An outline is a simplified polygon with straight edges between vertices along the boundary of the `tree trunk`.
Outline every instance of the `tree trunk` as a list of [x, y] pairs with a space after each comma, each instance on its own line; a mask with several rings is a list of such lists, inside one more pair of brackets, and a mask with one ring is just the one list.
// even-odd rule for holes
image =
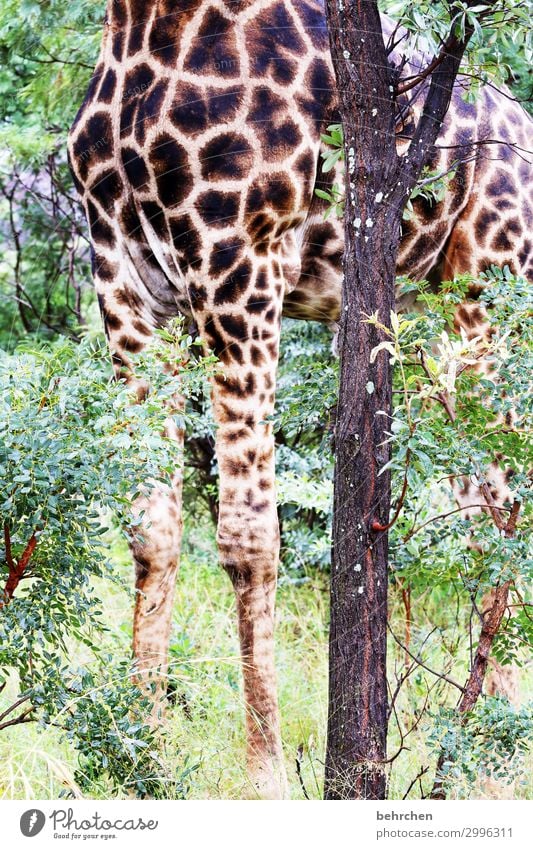
[[[387, 627], [388, 536], [386, 531], [376, 533], [371, 529], [374, 522], [384, 525], [388, 522], [390, 503], [390, 476], [388, 471], [379, 474], [391, 455], [385, 432], [390, 425], [391, 401], [391, 370], [387, 353], [382, 351], [371, 365], [370, 353], [384, 336], [364, 321], [364, 316], [379, 310], [380, 317], [389, 316], [394, 304], [394, 263], [387, 262], [387, 251], [377, 251], [367, 257], [364, 265], [355, 262], [353, 245], [347, 244], [341, 342], [341, 378], [335, 440], [335, 466], [333, 544], [331, 595], [329, 718], [326, 766], [326, 798], [385, 799], [385, 775], [387, 712], [386, 648]], [[382, 244], [391, 244], [392, 235], [385, 229], [375, 228], [382, 231]]]
[[[326, 799], [358, 798], [385, 799], [387, 708], [386, 652], [388, 533], [372, 531], [372, 523], [387, 524], [390, 506], [390, 474], [379, 472], [389, 460], [389, 445], [385, 443], [391, 410], [392, 378], [388, 353], [381, 351], [373, 364], [370, 360], [372, 349], [385, 339], [384, 334], [365, 320], [369, 315], [378, 313], [380, 322], [388, 326], [394, 305], [395, 269], [399, 235], [398, 214], [379, 202], [396, 166], [393, 99], [389, 89], [390, 82], [385, 55], [377, 9], [374, 10], [373, 31], [358, 22], [367, 39], [375, 41], [371, 51], [375, 61], [368, 67], [360, 66], [355, 74], [347, 72], [346, 53], [341, 29], [330, 9], [330, 37], [337, 74], [345, 139], [346, 187], [344, 278], [339, 344], [341, 364], [339, 399], [335, 429], [335, 461], [328, 726], [325, 785]], [[344, 36], [346, 43], [359, 43], [355, 20], [345, 15], [343, 25], [354, 30]], [[372, 107], [382, 95], [386, 102], [378, 115], [372, 116]]]

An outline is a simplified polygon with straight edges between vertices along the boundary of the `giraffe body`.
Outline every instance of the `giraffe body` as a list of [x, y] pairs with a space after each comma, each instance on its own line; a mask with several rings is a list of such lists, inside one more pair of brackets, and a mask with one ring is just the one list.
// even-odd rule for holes
[[[313, 191], [343, 177], [320, 174], [320, 134], [337, 119], [334, 80], [323, 6], [319, 0], [199, 0], [148, 2], [116, 0], [109, 3], [98, 63], [85, 99], [69, 135], [69, 158], [90, 226], [96, 288], [117, 374], [129, 374], [130, 355], [148, 345], [154, 329], [176, 314], [192, 317], [206, 346], [219, 357], [222, 372], [213, 380], [213, 405], [217, 428], [216, 444], [220, 475], [219, 549], [221, 561], [235, 586], [247, 705], [248, 763], [252, 780], [260, 795], [276, 797], [285, 793], [273, 655], [273, 616], [279, 540], [274, 489], [274, 445], [271, 425], [265, 423], [273, 411], [281, 316], [333, 322], [339, 318], [342, 277], [343, 224], [337, 220], [324, 221], [325, 204]], [[444, 200], [433, 206], [418, 201], [415, 221], [405, 224], [398, 271], [419, 278], [447, 279], [459, 272], [478, 272], [492, 263], [507, 263], [516, 273], [533, 271], [527, 165], [508, 144], [472, 146], [496, 138], [526, 148], [532, 125], [517, 105], [487, 88], [473, 105], [462, 100], [459, 80], [432, 165], [442, 171], [457, 166]], [[156, 492], [146, 512], [150, 519], [141, 542], [133, 541], [138, 593], [135, 617], [135, 652], [142, 669], [157, 666], [164, 675], [180, 537], [181, 478], [177, 472], [172, 488]], [[472, 334], [485, 319], [477, 305], [466, 308], [464, 323]], [[419, 108], [420, 96], [403, 119], [398, 145], [407, 149], [408, 125]], [[184, 435], [172, 433], [178, 446]]]

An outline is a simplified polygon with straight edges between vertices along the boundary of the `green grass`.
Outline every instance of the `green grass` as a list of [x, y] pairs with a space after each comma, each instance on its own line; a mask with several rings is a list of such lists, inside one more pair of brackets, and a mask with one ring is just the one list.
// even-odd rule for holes
[[[192, 528], [185, 547], [176, 594], [169, 678], [174, 694], [162, 740], [162, 757], [168, 773], [177, 774], [187, 765], [196, 767], [190, 778], [189, 798], [230, 799], [248, 798], [253, 794], [244, 769], [244, 712], [234, 599], [230, 582], [216, 562], [212, 537]], [[281, 577], [277, 605], [276, 648], [284, 749], [292, 799], [304, 799], [304, 786], [309, 798], [321, 798], [327, 706], [327, 576], [316, 572], [310, 580], [298, 585]], [[64, 793], [79, 794], [74, 779], [76, 753], [53, 727], [42, 731], [34, 722], [4, 730], [0, 735], [0, 798], [55, 798]], [[422, 765], [429, 768], [422, 781], [425, 793], [431, 785], [436, 755], [427, 746], [429, 719], [425, 718], [404, 742], [405, 748], [392, 765], [389, 796], [401, 799]], [[109, 644], [128, 658], [131, 635], [132, 593], [126, 589], [103, 581], [98, 588], [104, 602]], [[396, 702], [397, 720], [406, 731], [423, 704], [425, 689], [437, 679], [420, 669], [405, 683]], [[425, 643], [422, 654], [429, 667], [442, 670], [453, 659], [453, 676], [460, 681], [466, 676], [466, 659], [449, 647], [450, 658], [443, 657], [441, 640], [435, 635]], [[429, 597], [420, 600], [414, 615], [419, 627], [413, 631], [411, 645], [416, 649], [438, 621], [439, 613]], [[110, 542], [117, 571], [128, 583], [132, 571], [126, 546], [116, 534]], [[392, 641], [389, 654], [391, 687], [404, 669], [405, 653]], [[391, 589], [391, 619], [395, 632], [404, 636], [403, 608], [398, 591]], [[458, 780], [453, 796], [482, 798], [490, 792], [484, 784], [473, 789]], [[391, 721], [389, 755], [393, 755], [401, 744], [396, 718]], [[452, 705], [456, 696], [440, 684], [432, 694]], [[77, 660], [89, 660], [88, 648], [73, 645], [68, 653]], [[512, 792], [516, 798], [531, 798], [531, 786], [516, 784]], [[96, 786], [90, 797], [107, 798], [113, 793], [105, 784]], [[531, 682], [523, 673], [522, 696], [531, 695]], [[17, 691], [11, 681], [11, 691], [2, 693], [2, 705]], [[491, 788], [490, 795], [505, 795], [505, 789]], [[420, 798], [420, 787], [414, 786], [410, 798]], [[300, 763], [300, 779], [296, 771], [297, 759]]]

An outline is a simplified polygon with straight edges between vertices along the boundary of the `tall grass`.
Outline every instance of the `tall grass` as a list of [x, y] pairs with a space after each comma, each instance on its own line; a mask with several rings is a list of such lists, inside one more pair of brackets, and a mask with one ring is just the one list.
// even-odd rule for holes
[[[182, 769], [185, 755], [189, 766], [196, 767], [191, 776], [190, 798], [235, 799], [254, 797], [245, 773], [244, 714], [234, 600], [230, 582], [217, 563], [212, 535], [201, 529], [189, 529], [176, 592], [169, 678], [171, 703], [162, 737], [162, 757], [169, 775]], [[281, 575], [277, 605], [276, 651], [284, 749], [292, 799], [321, 798], [327, 709], [327, 658], [328, 580], [325, 574], [316, 573], [297, 585]], [[0, 797], [12, 799], [52, 798], [80, 795], [74, 777], [76, 754], [55, 728], [40, 729], [35, 722], [4, 730], [0, 735]], [[132, 594], [128, 587], [132, 571], [126, 544], [116, 535], [110, 539], [111, 553], [119, 575], [124, 579], [124, 588], [107, 582], [97, 586], [104, 604], [108, 628], [107, 641], [126, 658], [130, 653]], [[401, 798], [421, 768], [429, 767], [421, 782], [426, 793], [433, 777], [435, 757], [426, 744], [429, 719], [424, 718], [404, 741], [404, 749], [391, 766], [389, 798]], [[390, 727], [389, 755], [394, 755], [401, 743], [399, 728], [410, 729], [423, 704], [425, 688], [436, 683], [433, 675], [420, 669], [402, 686]], [[420, 645], [438, 621], [439, 613], [431, 596], [420, 600], [415, 610], [412, 646]], [[424, 644], [424, 658], [430, 668], [443, 669], [442, 641], [429, 637]], [[407, 661], [401, 648], [391, 640], [389, 656], [391, 687]], [[391, 624], [401, 636], [405, 625], [400, 594], [391, 589]], [[454, 796], [482, 798], [485, 794], [484, 786], [468, 787], [458, 779]], [[512, 791], [516, 798], [531, 797], [531, 785], [517, 783]], [[88, 661], [87, 649], [79, 644], [68, 649], [72, 658]], [[454, 657], [454, 676], [465, 675], [467, 658]], [[107, 798], [112, 791], [103, 784], [96, 785], [92, 798]], [[453, 705], [453, 697], [442, 688], [433, 693]], [[531, 682], [523, 675], [523, 697], [531, 696]], [[420, 784], [411, 789], [410, 798], [420, 798]], [[6, 705], [16, 683], [12, 681], [11, 692], [1, 694]]]

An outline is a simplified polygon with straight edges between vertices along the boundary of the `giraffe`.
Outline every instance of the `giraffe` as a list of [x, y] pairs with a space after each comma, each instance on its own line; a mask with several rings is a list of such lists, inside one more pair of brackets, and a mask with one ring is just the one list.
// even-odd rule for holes
[[[85, 99], [69, 133], [68, 148], [73, 179], [83, 201], [93, 249], [93, 275], [116, 374], [134, 383], [140, 398], [146, 389], [132, 367], [131, 356], [149, 344], [155, 329], [180, 314], [194, 321], [205, 347], [218, 355], [219, 369], [212, 381], [220, 503], [217, 537], [220, 560], [235, 589], [246, 703], [247, 765], [252, 784], [263, 799], [287, 796], [274, 668], [274, 612], [279, 543], [274, 474], [274, 439], [269, 417], [273, 413], [282, 316], [333, 323], [339, 318], [342, 277], [343, 228], [340, 220], [324, 220], [325, 205], [313, 191], [342, 178], [320, 173], [321, 131], [338, 116], [323, 0], [109, 0], [98, 61]], [[464, 101], [459, 79], [432, 164], [443, 171], [456, 166], [444, 199], [434, 205], [416, 202], [416, 218], [404, 226], [398, 273], [443, 281], [462, 271], [476, 274], [491, 264], [508, 264], [516, 273], [533, 271], [527, 162], [514, 151], [513, 142], [526, 149], [531, 124], [523, 111], [509, 98], [486, 86], [474, 103]], [[176, 448], [176, 473], [170, 487], [159, 486], [142, 504], [142, 533], [131, 541], [137, 589], [134, 619], [134, 652], [141, 675], [154, 668], [163, 693], [174, 589], [181, 538], [181, 475], [179, 458], [185, 434], [168, 422]], [[487, 329], [486, 317], [473, 297], [458, 310], [457, 321], [471, 335]], [[408, 146], [409, 126], [419, 109], [416, 98], [399, 120], [398, 147]], [[385, 33], [393, 26], [384, 18]]]

